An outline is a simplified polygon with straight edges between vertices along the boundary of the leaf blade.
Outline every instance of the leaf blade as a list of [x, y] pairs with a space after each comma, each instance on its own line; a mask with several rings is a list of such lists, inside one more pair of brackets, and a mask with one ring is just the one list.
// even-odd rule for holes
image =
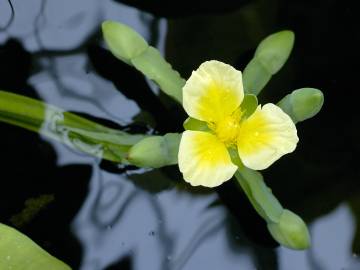
[[59, 270], [72, 270], [69, 266], [64, 263], [51, 255], [44, 250], [29, 238], [16, 230], [10, 227], [0, 223], [0, 269], [32, 270], [46, 269]]

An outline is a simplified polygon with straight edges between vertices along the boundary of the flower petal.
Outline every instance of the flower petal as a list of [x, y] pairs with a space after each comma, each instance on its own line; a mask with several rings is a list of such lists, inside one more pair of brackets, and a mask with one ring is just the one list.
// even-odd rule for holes
[[213, 60], [204, 62], [197, 70], [193, 72], [183, 88], [183, 106], [188, 115], [199, 120], [210, 122], [215, 122], [229, 115], [239, 107], [244, 97], [242, 78], [242, 73], [229, 65], [218, 61]]
[[185, 131], [182, 136], [179, 149], [178, 160], [180, 170], [183, 174], [184, 179], [192, 185], [196, 186], [200, 185], [208, 187], [215, 187], [230, 179], [234, 174], [238, 167], [232, 163], [228, 151], [223, 143], [218, 140], [215, 136], [207, 132], [195, 131]]
[[296, 127], [289, 116], [285, 113], [276, 105], [270, 103], [263, 106], [264, 107], [259, 106], [253, 114], [241, 124], [237, 145], [240, 158], [246, 167], [256, 170], [260, 170], [265, 169], [282, 156], [295, 150], [298, 140]]

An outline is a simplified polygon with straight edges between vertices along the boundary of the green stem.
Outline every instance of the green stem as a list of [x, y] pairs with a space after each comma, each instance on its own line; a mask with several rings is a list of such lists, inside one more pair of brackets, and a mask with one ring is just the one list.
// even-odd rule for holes
[[284, 209], [283, 208], [277, 199], [272, 193], [270, 189], [265, 184], [262, 176], [259, 172], [251, 170], [247, 168], [243, 167], [236, 172], [235, 177], [247, 196], [257, 212], [262, 217], [268, 222], [272, 222], [276, 223], [279, 222], [280, 217]]
[[235, 177], [247, 196], [253, 206], [258, 213], [267, 223], [267, 227], [270, 233], [277, 242], [286, 247], [299, 250], [306, 249], [309, 247], [311, 242], [309, 233], [305, 223], [298, 215], [288, 210], [283, 208], [271, 191], [266, 185], [262, 176], [259, 172], [249, 169], [241, 165], [236, 173]]
[[21, 127], [38, 133], [67, 145], [67, 146], [94, 156], [116, 162], [127, 162], [126, 158], [129, 150], [132, 146], [148, 135], [133, 135], [120, 131], [106, 127], [56, 107], [34, 99], [3, 91], [0, 91], [0, 121]]

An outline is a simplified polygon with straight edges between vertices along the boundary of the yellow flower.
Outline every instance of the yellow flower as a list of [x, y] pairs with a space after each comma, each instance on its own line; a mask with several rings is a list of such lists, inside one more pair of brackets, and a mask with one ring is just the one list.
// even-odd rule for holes
[[232, 148], [236, 149], [243, 164], [247, 167], [256, 170], [265, 169], [282, 156], [295, 150], [298, 140], [296, 128], [290, 117], [277, 106], [270, 103], [263, 106], [259, 105], [252, 115], [246, 118], [240, 108], [244, 95], [241, 72], [226, 64], [218, 61], [206, 61], [190, 76], [183, 88], [183, 105], [185, 110], [190, 117], [206, 122], [210, 132], [188, 130], [183, 133], [180, 144], [178, 157], [179, 167], [186, 181], [195, 186], [200, 185], [208, 187], [215, 187], [230, 179], [238, 168], [232, 162], [228, 149]]

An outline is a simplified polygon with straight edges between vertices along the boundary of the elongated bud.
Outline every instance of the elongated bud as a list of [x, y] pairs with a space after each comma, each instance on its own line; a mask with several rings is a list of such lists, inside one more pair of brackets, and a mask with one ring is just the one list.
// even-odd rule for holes
[[257, 48], [253, 58], [244, 69], [243, 76], [244, 89], [246, 93], [258, 95], [260, 92], [266, 85], [274, 74], [278, 72], [283, 66], [287, 60], [292, 50], [294, 42], [295, 36], [293, 32], [288, 30], [284, 30], [273, 34], [263, 39]]
[[130, 61], [133, 58], [143, 53], [149, 46], [142, 36], [135, 31], [131, 28], [123, 24], [112, 21], [106, 21], [102, 23], [102, 29], [104, 38], [109, 48], [113, 55], [128, 64], [131, 64]]
[[306, 225], [302, 219], [291, 211], [285, 209], [280, 217], [280, 222], [274, 223], [269, 222], [267, 226], [271, 234], [277, 242], [278, 242], [282, 245], [292, 249], [303, 250], [309, 248], [311, 244], [310, 235]]
[[171, 65], [166, 61], [158, 50], [151, 46], [140, 55], [131, 59], [131, 63], [135, 68], [141, 72], [148, 78], [155, 82], [160, 88], [163, 91], [168, 95], [172, 97], [180, 103], [182, 102], [182, 89], [185, 84], [185, 80], [181, 78], [179, 73], [177, 71], [173, 70]]
[[322, 107], [324, 100], [323, 94], [320, 90], [313, 88], [302, 88], [292, 92], [292, 93], [284, 97], [277, 105], [282, 108], [292, 119], [294, 123], [300, 122], [310, 118], [314, 116], [319, 112]]
[[173, 69], [171, 65], [167, 62], [156, 48], [149, 46], [143, 37], [134, 30], [128, 26], [114, 21], [105, 21], [102, 25], [103, 36], [110, 50], [114, 56], [126, 63], [134, 67], [144, 75], [156, 83], [162, 91], [180, 103], [182, 102], [182, 89], [185, 83], [185, 81], [178, 72]]
[[285, 63], [289, 56], [292, 50], [294, 43], [295, 36], [293, 32], [288, 30], [284, 30], [270, 35], [263, 40], [261, 42], [258, 46], [255, 53], [255, 58], [257, 58], [261, 63], [272, 75], [278, 72]]
[[169, 133], [163, 136], [152, 136], [144, 139], [139, 142], [132, 147], [131, 148], [128, 155], [128, 161], [132, 164], [141, 167], [159, 168], [164, 166], [176, 164], [178, 160], [178, 152], [181, 134], [175, 133]]

